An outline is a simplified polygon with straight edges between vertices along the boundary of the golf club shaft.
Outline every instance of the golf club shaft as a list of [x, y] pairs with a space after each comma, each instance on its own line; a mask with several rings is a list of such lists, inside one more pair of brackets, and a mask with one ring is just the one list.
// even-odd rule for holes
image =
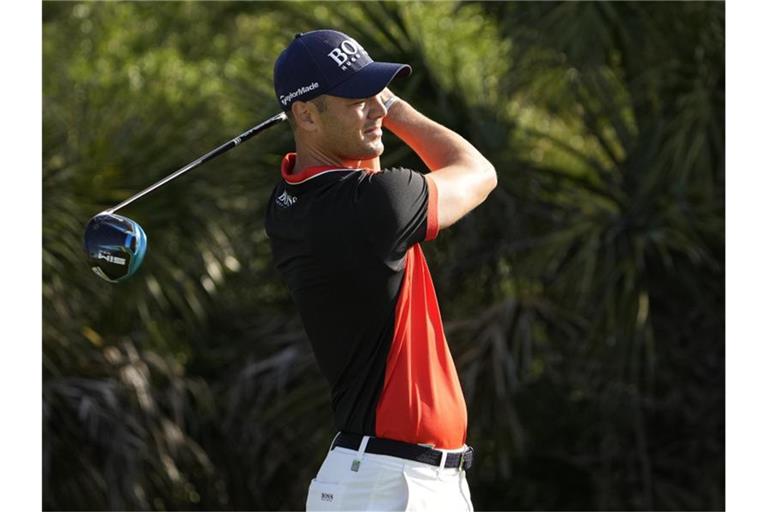
[[107, 214], [111, 214], [158, 188], [175, 179], [183, 174], [208, 161], [219, 156], [264, 130], [287, 119], [286, 114], [282, 112], [273, 116], [261, 123], [249, 129], [233, 139], [209, 152], [147, 188], [102, 213]]

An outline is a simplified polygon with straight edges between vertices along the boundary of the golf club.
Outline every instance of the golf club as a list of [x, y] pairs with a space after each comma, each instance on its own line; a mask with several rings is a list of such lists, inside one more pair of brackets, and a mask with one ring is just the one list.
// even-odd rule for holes
[[91, 268], [96, 275], [109, 282], [116, 283], [127, 279], [137, 271], [143, 261], [147, 248], [147, 238], [145, 232], [138, 223], [126, 217], [114, 214], [115, 212], [193, 169], [219, 156], [266, 129], [287, 119], [286, 114], [282, 112], [271, 117], [188, 164], [166, 177], [111, 208], [103, 211], [90, 219], [85, 229], [84, 244]]

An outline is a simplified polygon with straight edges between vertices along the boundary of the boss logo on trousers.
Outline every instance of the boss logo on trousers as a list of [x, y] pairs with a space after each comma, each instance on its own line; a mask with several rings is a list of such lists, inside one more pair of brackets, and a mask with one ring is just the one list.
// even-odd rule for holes
[[362, 55], [368, 56], [367, 52], [355, 41], [352, 39], [345, 39], [340, 45], [332, 50], [328, 55], [329, 57], [333, 59], [340, 68], [344, 71], [353, 63], [364, 56]]

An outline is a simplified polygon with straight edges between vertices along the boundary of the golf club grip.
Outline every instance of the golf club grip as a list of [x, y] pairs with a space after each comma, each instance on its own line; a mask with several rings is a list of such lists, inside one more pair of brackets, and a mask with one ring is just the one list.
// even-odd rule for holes
[[286, 113], [282, 112], [269, 118], [263, 122], [247, 130], [236, 137], [216, 148], [202, 156], [166, 177], [120, 203], [112, 208], [101, 212], [104, 214], [112, 214], [118, 210], [187, 172], [219, 156], [266, 129], [287, 119]]

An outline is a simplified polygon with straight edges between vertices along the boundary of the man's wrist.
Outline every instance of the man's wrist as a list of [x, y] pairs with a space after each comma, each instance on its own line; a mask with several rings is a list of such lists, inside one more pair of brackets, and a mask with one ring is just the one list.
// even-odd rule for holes
[[388, 99], [384, 100], [384, 107], [388, 113], [393, 104], [399, 100], [398, 96], [392, 95], [391, 95]]
[[394, 95], [392, 95], [383, 101], [386, 111], [383, 120], [383, 126], [391, 130], [392, 123], [397, 124], [400, 120], [401, 114], [401, 110], [407, 105], [406, 101]]

